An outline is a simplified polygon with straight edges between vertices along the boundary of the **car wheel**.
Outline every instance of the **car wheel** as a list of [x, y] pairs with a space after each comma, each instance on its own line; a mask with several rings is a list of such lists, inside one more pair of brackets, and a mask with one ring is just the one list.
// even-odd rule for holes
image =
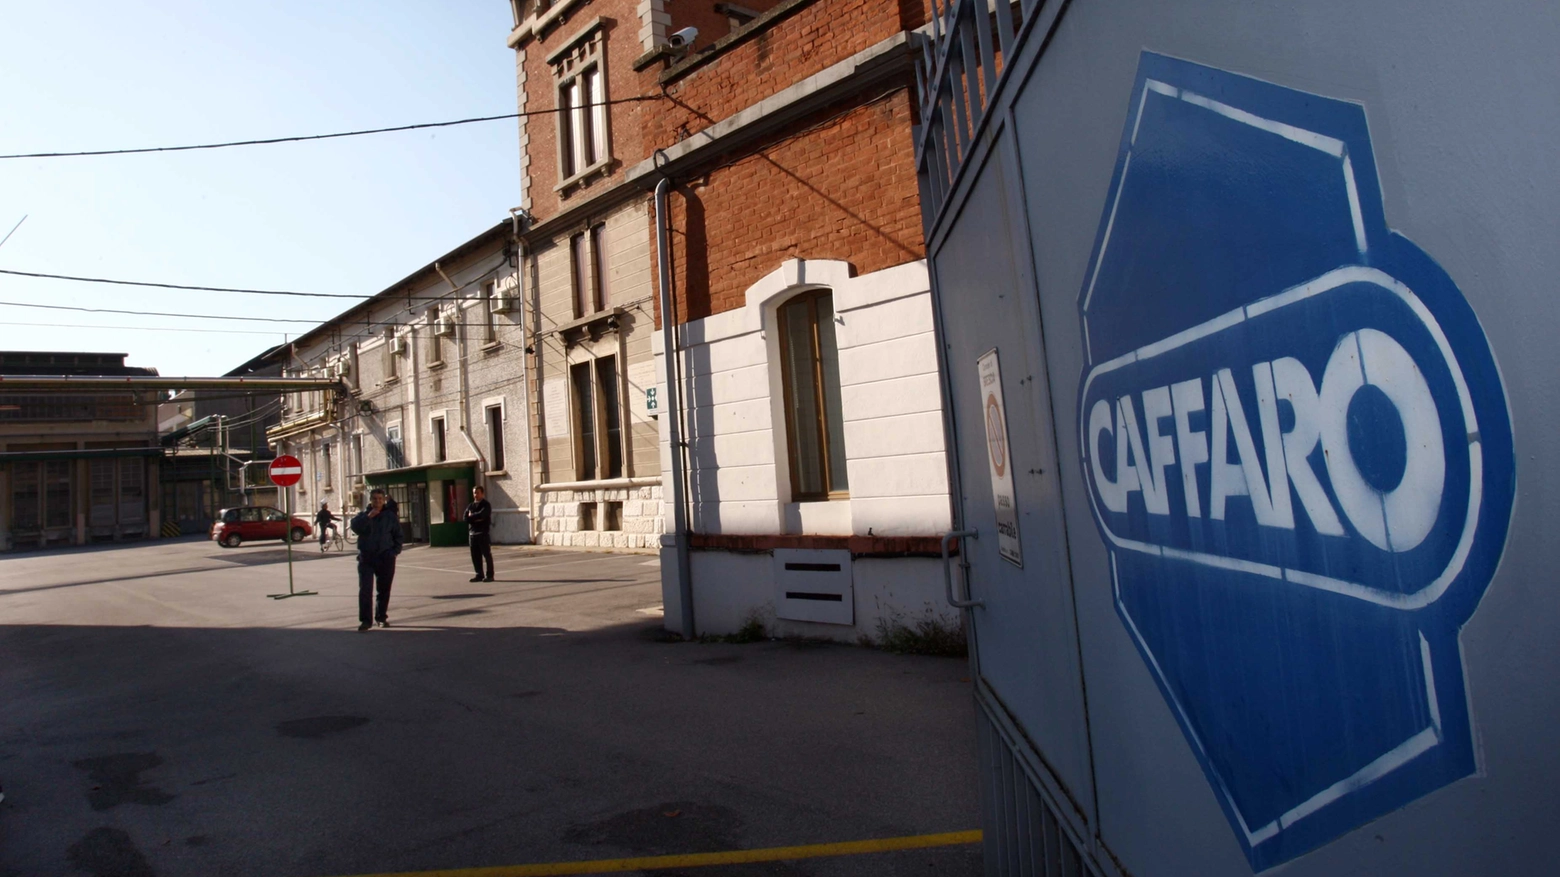
[[231, 548], [235, 548], [240, 546], [242, 542], [242, 537], [236, 533], [231, 533], [226, 535], [222, 538], [221, 543], [224, 547]]
[[291, 538], [293, 542], [303, 542], [307, 534], [303, 528], [299, 527], [296, 527], [291, 530]]

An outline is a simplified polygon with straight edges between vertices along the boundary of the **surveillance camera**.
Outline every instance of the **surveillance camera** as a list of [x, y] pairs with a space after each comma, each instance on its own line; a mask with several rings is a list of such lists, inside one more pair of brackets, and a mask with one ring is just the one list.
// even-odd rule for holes
[[672, 34], [669, 38], [668, 44], [671, 49], [678, 50], [683, 50], [690, 46], [698, 36], [698, 28], [689, 26], [679, 30]]

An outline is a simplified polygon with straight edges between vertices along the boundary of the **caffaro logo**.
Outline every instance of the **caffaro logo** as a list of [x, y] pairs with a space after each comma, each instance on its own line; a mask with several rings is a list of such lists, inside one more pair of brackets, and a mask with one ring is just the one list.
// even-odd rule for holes
[[1077, 423], [1083, 472], [1110, 561], [1117, 610], [1160, 687], [1255, 870], [1286, 861], [1476, 770], [1457, 632], [1478, 604], [1503, 551], [1515, 482], [1509, 415], [1495, 363], [1476, 316], [1451, 278], [1423, 251], [1387, 226], [1363, 107], [1185, 62], [1144, 54], [1080, 307], [1089, 363], [1082, 377]]
[[[1461, 570], [1482, 502], [1482, 443], [1468, 386], [1445, 335], [1411, 288], [1376, 269], [1347, 266], [1092, 368], [1085, 383], [1086, 439], [1091, 484], [1109, 539], [1120, 548], [1242, 571], [1398, 607], [1421, 607], [1437, 599]], [[1362, 318], [1338, 327], [1337, 309], [1355, 310]], [[1352, 555], [1348, 567], [1336, 563], [1341, 550]]]

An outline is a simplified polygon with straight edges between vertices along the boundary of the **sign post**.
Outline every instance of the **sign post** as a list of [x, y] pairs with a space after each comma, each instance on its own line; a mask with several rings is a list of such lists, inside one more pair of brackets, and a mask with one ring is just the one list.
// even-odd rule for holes
[[[271, 482], [279, 487], [290, 487], [298, 483], [301, 478], [302, 470], [301, 461], [291, 455], [281, 455], [271, 461], [268, 471]], [[285, 594], [272, 594], [267, 597], [278, 600], [296, 596], [314, 595], [318, 592], [311, 591], [295, 592], [294, 587], [293, 558], [292, 542], [293, 518], [291, 493], [287, 491], [285, 505], [287, 528], [283, 537], [287, 547], [289, 591]]]

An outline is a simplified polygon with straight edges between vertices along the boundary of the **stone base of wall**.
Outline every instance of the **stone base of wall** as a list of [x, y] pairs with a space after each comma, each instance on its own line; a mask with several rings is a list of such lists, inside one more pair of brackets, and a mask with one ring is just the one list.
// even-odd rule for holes
[[[732, 635], [754, 620], [762, 623], [768, 636], [822, 639], [855, 644], [866, 640], [877, 641], [895, 626], [915, 627], [921, 621], [932, 621], [944, 627], [957, 628], [963, 623], [959, 612], [946, 602], [941, 559], [914, 555], [857, 557], [852, 564], [854, 624], [827, 624], [777, 618], [774, 561], [770, 552], [706, 550], [691, 553], [695, 624], [699, 635]], [[680, 625], [681, 613], [674, 547], [667, 546], [660, 552], [665, 628], [676, 631]]]
[[[557, 547], [611, 549], [659, 549], [661, 535], [665, 530], [660, 486], [651, 486], [585, 488], [553, 490], [542, 489], [541, 496], [542, 503], [535, 524], [535, 541], [537, 545]], [[605, 530], [607, 503], [622, 503], [621, 529]], [[584, 506], [595, 503], [595, 529], [583, 528]]]

